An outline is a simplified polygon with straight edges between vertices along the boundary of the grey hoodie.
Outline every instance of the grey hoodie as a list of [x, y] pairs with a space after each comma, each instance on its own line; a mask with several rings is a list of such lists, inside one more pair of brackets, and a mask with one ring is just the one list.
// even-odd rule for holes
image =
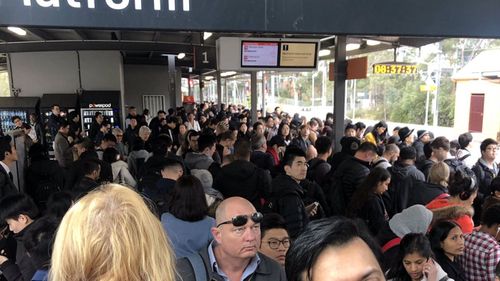
[[186, 166], [189, 170], [196, 169], [200, 169], [207, 170], [214, 161], [212, 158], [202, 153], [194, 152], [190, 152], [186, 154], [185, 159], [184, 161]]
[[393, 216], [393, 217], [389, 222], [389, 227], [398, 237], [403, 238], [406, 234], [411, 233], [426, 233], [432, 221], [433, 217], [433, 213], [424, 206], [422, 205], [414, 205]]

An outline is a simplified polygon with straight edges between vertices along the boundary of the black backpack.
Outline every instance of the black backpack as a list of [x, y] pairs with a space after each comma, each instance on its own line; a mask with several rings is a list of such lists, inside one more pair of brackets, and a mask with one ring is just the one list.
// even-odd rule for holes
[[49, 198], [51, 194], [58, 192], [62, 190], [62, 187], [55, 181], [48, 177], [46, 177], [37, 182], [33, 194], [33, 199], [41, 209], [45, 209], [48, 199]]

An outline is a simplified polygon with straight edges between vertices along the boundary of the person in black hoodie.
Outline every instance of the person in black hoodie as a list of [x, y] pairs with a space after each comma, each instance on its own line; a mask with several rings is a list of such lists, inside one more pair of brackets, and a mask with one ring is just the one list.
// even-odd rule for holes
[[429, 239], [437, 262], [447, 274], [451, 278], [456, 281], [465, 281], [467, 280], [463, 269], [456, 259], [456, 256], [463, 255], [465, 246], [464, 245], [464, 235], [459, 225], [452, 221], [441, 221], [434, 225], [433, 226], [429, 234]]
[[14, 234], [17, 241], [16, 258], [14, 262], [0, 253], [0, 270], [7, 281], [11, 281], [30, 280], [36, 271], [32, 258], [28, 255], [24, 246], [24, 235], [38, 216], [39, 211], [36, 205], [30, 197], [25, 194], [15, 194], [4, 197], [0, 202], [0, 219], [8, 224], [10, 229]]
[[261, 211], [261, 199], [265, 198], [269, 195], [271, 188], [271, 177], [266, 171], [258, 167], [254, 164], [250, 162], [251, 146], [250, 142], [244, 139], [240, 139], [235, 144], [235, 151], [234, 156], [235, 160], [231, 163], [223, 167], [220, 172], [215, 178], [213, 187], [221, 192], [224, 198], [239, 196], [245, 198], [253, 204], [257, 211]]
[[296, 238], [302, 231], [309, 222], [309, 216], [316, 214], [318, 205], [314, 202], [306, 207], [304, 203], [305, 193], [299, 182], [305, 180], [307, 173], [307, 164], [304, 151], [296, 147], [288, 147], [282, 160], [283, 169], [285, 173], [277, 176], [272, 182], [272, 193], [270, 197], [274, 200], [276, 205], [274, 211], [280, 214], [285, 220], [286, 226], [291, 238]]
[[370, 164], [377, 155], [377, 147], [372, 143], [368, 142], [364, 142], [359, 148], [354, 155], [343, 161], [342, 163], [333, 174], [332, 183], [325, 192], [326, 195], [329, 200], [330, 206], [334, 214], [342, 215], [345, 214], [346, 209], [353, 195], [365, 178], [370, 172]]

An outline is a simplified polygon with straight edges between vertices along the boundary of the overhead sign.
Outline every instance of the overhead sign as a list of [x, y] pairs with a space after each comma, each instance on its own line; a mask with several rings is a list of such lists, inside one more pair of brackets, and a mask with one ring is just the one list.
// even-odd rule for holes
[[317, 65], [318, 53], [318, 42], [313, 42], [281, 41], [281, 39], [273, 39], [265, 41], [251, 41], [241, 40], [241, 68], [281, 68], [304, 69], [315, 69]]
[[378, 63], [373, 65], [373, 73], [376, 74], [416, 74], [418, 69], [416, 64], [396, 63]]
[[281, 42], [280, 55], [280, 67], [299, 68], [316, 68], [318, 43], [314, 42]]
[[279, 42], [275, 42], [261, 41], [257, 42], [253, 41], [242, 41], [241, 46], [241, 67], [278, 67], [278, 58]]
[[[296, 34], [368, 34], [410, 36], [451, 37], [500, 37], [500, 7], [497, 0], [472, 1], [468, 0], [432, 0], [410, 1], [383, 0], [379, 1], [367, 0], [348, 1], [336, 0], [276, 0], [270, 1], [252, 0], [115, 0], [2, 0], [0, 4], [0, 26], [24, 26], [29, 27], [99, 29], [170, 30], [251, 32], [261, 33]], [[352, 21], [352, 14], [363, 21]]]
[[195, 46], [194, 49], [194, 68], [197, 69], [216, 69], [217, 61], [216, 53], [216, 49], [212, 47], [201, 47]]

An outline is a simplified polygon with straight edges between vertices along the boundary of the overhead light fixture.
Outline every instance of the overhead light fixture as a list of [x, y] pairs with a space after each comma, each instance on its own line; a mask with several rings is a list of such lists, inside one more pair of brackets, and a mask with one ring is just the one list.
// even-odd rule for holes
[[186, 54], [184, 53], [179, 53], [177, 56], [178, 59], [182, 59], [185, 58]]
[[23, 29], [18, 27], [11, 26], [10, 25], [7, 29], [12, 32], [18, 35], [22, 36], [26, 36], [27, 34], [26, 30]]
[[229, 71], [227, 72], [223, 72], [219, 75], [221, 75], [221, 77], [226, 77], [231, 76], [237, 74], [237, 72], [233, 71]]
[[205, 78], [204, 76], [205, 80], [210, 80], [214, 79], [214, 76], [205, 76]]
[[360, 44], [358, 43], [350, 43], [346, 45], [346, 51], [351, 51], [356, 50], [360, 48]]
[[320, 50], [318, 54], [320, 56], [318, 57], [322, 57], [329, 56], [331, 53], [331, 51], [327, 49], [324, 49]]
[[214, 34], [210, 32], [204, 32], [203, 35], [203, 39], [206, 40], [212, 36]]
[[367, 45], [370, 46], [375, 46], [381, 44], [381, 42], [376, 40], [366, 40]]

